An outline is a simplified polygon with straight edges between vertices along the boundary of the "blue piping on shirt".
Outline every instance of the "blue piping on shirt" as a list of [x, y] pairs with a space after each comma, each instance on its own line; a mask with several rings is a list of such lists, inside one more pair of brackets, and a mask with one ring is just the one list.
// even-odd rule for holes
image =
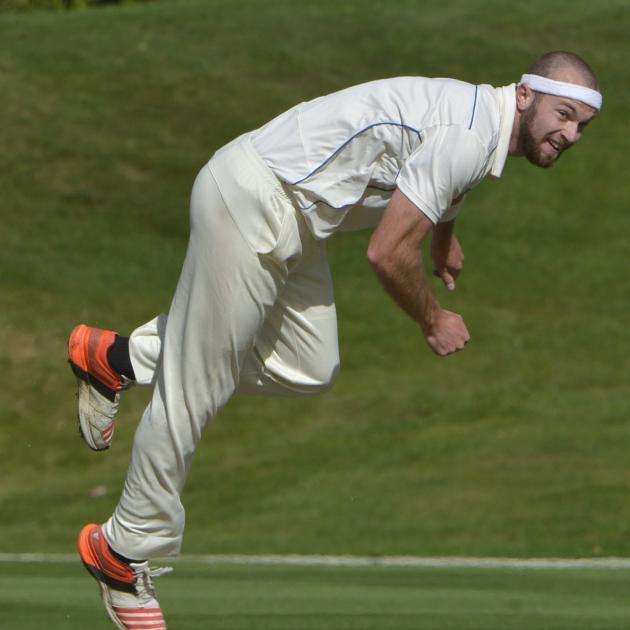
[[[301, 179], [291, 183], [291, 185], [297, 185], [304, 182], [312, 176], [318, 171], [323, 168], [351, 142], [361, 134], [377, 126], [392, 125], [412, 131], [417, 135], [419, 140], [422, 142], [421, 131], [409, 125], [390, 121], [386, 122], [375, 123], [364, 128], [357, 132], [346, 141], [325, 160], [317, 167]], [[468, 127], [469, 131], [472, 127], [476, 110], [476, 106], [478, 93], [478, 86], [475, 86], [475, 92], [472, 112], [470, 122]], [[309, 206], [300, 208], [303, 210], [307, 210], [311, 208], [315, 205], [320, 202], [334, 209], [340, 209], [347, 206], [336, 207], [321, 200], [319, 200]], [[369, 186], [366, 188], [374, 188], [385, 191], [389, 191], [391, 189], [385, 189], [374, 186]]]
[[[322, 204], [334, 210], [338, 210], [342, 209], [356, 205], [357, 201], [340, 206], [335, 206], [323, 200], [319, 199], [307, 206], [298, 206], [299, 209], [303, 211], [309, 211], [318, 204]], [[392, 192], [396, 190], [396, 186], [389, 188], [385, 188], [372, 185], [368, 185], [365, 190], [371, 190], [369, 189], [377, 190], [385, 192]]]
[[478, 86], [475, 86], [475, 93], [473, 107], [470, 122], [468, 129], [470, 130], [472, 127], [473, 122], [476, 109], [477, 98], [478, 90]]
[[422, 141], [421, 133], [418, 129], [402, 123], [392, 122], [381, 122], [372, 124], [357, 132], [346, 141], [316, 168], [303, 178], [292, 183], [291, 185], [297, 185], [304, 182], [325, 166], [351, 142], [357, 137], [372, 128], [384, 125], [392, 125], [407, 129], [416, 133], [420, 141]]

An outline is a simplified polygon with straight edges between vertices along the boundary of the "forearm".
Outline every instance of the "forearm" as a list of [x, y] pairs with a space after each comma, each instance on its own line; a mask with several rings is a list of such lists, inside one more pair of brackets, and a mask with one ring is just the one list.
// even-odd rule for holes
[[375, 273], [385, 290], [405, 312], [419, 323], [425, 333], [430, 330], [440, 310], [440, 306], [429, 287], [420, 251], [403, 251], [399, 250], [383, 258], [375, 259], [370, 258], [370, 262]]
[[[470, 337], [461, 315], [442, 309], [430, 290], [422, 261], [421, 246], [427, 234], [435, 227], [425, 214], [396, 189], [379, 224], [373, 234], [368, 247], [368, 259], [381, 283], [385, 289], [401, 308], [421, 325], [427, 343], [436, 354], [443, 356], [462, 350]], [[461, 268], [461, 250], [457, 244], [454, 256], [452, 252], [456, 240], [451, 231], [453, 227], [452, 222], [436, 229], [441, 230], [437, 237], [448, 236], [449, 250], [445, 258], [456, 258], [456, 264]], [[454, 281], [451, 276], [449, 283], [454, 289]]]

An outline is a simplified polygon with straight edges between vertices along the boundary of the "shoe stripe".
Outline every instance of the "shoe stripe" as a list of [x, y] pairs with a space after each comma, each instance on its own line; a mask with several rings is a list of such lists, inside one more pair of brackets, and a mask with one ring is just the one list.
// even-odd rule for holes
[[119, 608], [114, 606], [113, 608], [118, 619], [130, 630], [134, 629], [155, 630], [159, 630], [166, 627], [165, 622], [160, 609], [126, 608]]
[[102, 436], [105, 441], [110, 441], [110, 439], [112, 435], [114, 430], [114, 426], [112, 422], [111, 424], [106, 427], [101, 433]]
[[128, 622], [143, 622], [160, 623], [164, 621], [162, 615], [152, 616], [128, 615], [122, 614], [118, 614], [119, 618], [123, 621]]
[[125, 608], [113, 606], [114, 610], [118, 613], [127, 614], [157, 614], [161, 616], [162, 612], [160, 608]]

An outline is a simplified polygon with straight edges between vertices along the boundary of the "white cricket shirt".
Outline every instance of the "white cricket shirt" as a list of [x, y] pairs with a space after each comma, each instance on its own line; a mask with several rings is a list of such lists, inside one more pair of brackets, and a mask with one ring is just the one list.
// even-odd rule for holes
[[399, 77], [362, 84], [297, 105], [251, 134], [253, 146], [273, 172], [284, 184], [285, 189], [303, 213], [314, 235], [323, 239], [338, 229], [358, 229], [376, 225], [396, 186], [434, 223], [452, 219], [459, 209], [452, 202], [472, 188], [489, 173], [499, 178], [506, 159], [515, 110], [515, 85], [497, 88], [487, 85], [475, 85], [451, 79], [434, 79], [419, 77]]

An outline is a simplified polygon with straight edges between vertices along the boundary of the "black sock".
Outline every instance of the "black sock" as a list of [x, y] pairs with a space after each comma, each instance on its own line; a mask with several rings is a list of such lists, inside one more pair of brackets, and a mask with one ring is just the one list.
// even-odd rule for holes
[[115, 339], [111, 346], [107, 349], [107, 359], [111, 368], [117, 373], [131, 380], [135, 380], [135, 374], [131, 362], [129, 352], [129, 337], [124, 337], [116, 335]]
[[114, 551], [108, 543], [108, 547], [113, 556], [119, 560], [127, 564], [133, 563], [137, 563], [142, 562], [142, 561], [130, 559], [118, 553], [115, 550]]

